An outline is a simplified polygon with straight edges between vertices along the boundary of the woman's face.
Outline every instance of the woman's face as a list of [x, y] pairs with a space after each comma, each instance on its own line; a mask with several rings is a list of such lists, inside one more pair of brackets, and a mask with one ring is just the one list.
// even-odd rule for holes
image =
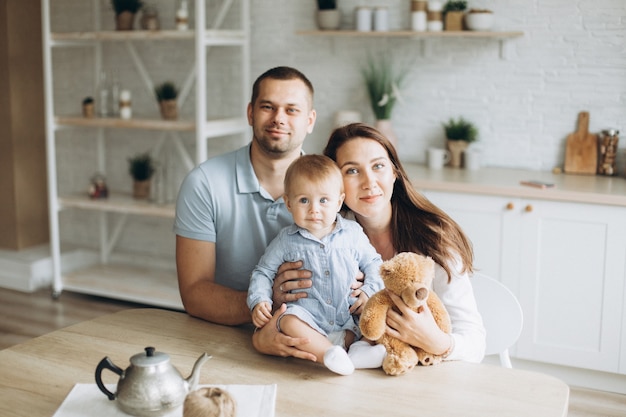
[[358, 137], [347, 142], [337, 149], [336, 161], [342, 173], [345, 190], [345, 204], [359, 216], [373, 218], [389, 212], [391, 198], [396, 177], [395, 171], [385, 148], [375, 140]]

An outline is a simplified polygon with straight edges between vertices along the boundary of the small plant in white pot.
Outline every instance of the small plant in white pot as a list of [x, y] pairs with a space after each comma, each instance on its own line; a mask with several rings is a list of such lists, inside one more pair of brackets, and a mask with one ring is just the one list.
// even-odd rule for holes
[[318, 28], [322, 30], [336, 30], [340, 28], [341, 15], [340, 11], [337, 7], [337, 0], [317, 0], [318, 5], [317, 16], [317, 20]]
[[466, 120], [462, 116], [457, 119], [450, 118], [448, 122], [443, 124], [444, 129], [447, 141], [447, 147], [451, 154], [450, 162], [450, 166], [457, 168], [461, 166], [462, 153], [466, 150], [470, 143], [477, 141], [478, 137], [478, 130], [474, 124]]

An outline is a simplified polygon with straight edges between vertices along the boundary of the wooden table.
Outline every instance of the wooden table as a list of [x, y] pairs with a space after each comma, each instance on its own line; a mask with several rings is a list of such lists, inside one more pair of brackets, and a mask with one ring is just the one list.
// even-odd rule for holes
[[[479, 417], [498, 416], [566, 417], [569, 389], [562, 381], [547, 375], [484, 364], [450, 362], [431, 367], [418, 367], [406, 375], [398, 377], [387, 376], [380, 370], [357, 370], [352, 376], [337, 376], [320, 365], [293, 358], [270, 357], [257, 353], [252, 346], [250, 328], [220, 326], [190, 317], [184, 313], [155, 309], [132, 309], [104, 316], [65, 328], [0, 351], [0, 416], [52, 416], [74, 385], [78, 383], [94, 383], [94, 371], [99, 361], [106, 356], [123, 369], [127, 367], [131, 356], [151, 345], [170, 355], [172, 364], [187, 378], [196, 359], [205, 351], [214, 357], [202, 367], [200, 384], [277, 384], [276, 416], [447, 416]], [[117, 383], [117, 375], [105, 371], [105, 383]]]

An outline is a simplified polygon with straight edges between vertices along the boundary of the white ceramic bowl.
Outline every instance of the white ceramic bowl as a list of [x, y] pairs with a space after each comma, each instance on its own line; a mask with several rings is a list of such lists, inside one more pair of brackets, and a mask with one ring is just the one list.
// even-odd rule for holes
[[488, 31], [492, 29], [494, 21], [494, 13], [468, 13], [465, 17], [465, 22], [468, 29], [474, 31]]

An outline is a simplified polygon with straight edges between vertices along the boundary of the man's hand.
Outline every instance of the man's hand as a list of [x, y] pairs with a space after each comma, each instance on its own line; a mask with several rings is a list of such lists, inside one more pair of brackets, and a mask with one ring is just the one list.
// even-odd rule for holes
[[292, 290], [307, 288], [312, 287], [311, 274], [309, 270], [300, 269], [303, 265], [301, 260], [296, 262], [284, 262], [279, 268], [276, 275], [273, 286], [273, 301], [275, 306], [279, 306], [284, 303], [294, 301], [300, 298], [307, 297], [306, 292], [299, 292], [291, 293]]
[[282, 304], [267, 324], [262, 328], [254, 332], [253, 339], [253, 345], [258, 352], [270, 355], [286, 357], [290, 356], [315, 362], [317, 357], [313, 354], [300, 349], [309, 343], [309, 338], [296, 338], [290, 337], [278, 331], [276, 323], [278, 319], [286, 310], [286, 305]]

